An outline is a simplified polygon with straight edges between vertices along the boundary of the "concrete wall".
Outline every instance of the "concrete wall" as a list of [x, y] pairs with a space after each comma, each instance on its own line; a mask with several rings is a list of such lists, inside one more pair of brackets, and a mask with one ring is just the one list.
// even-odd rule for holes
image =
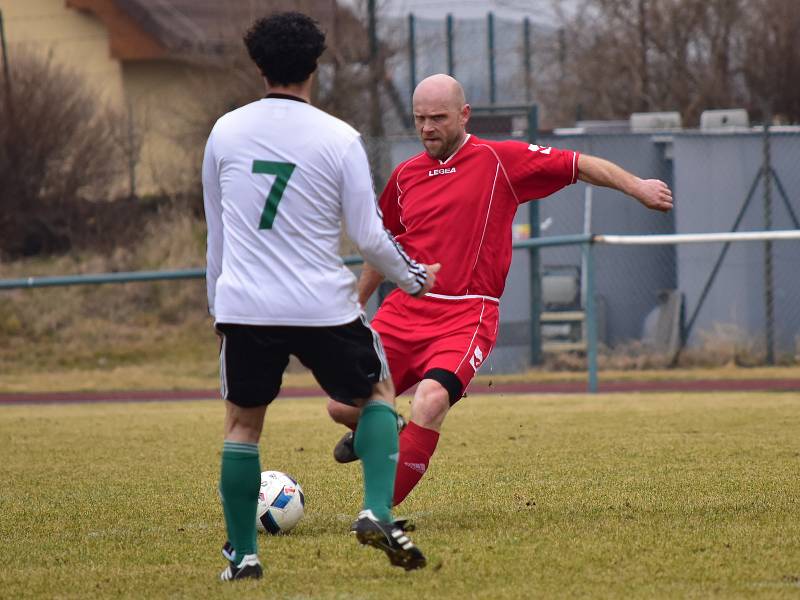
[[[730, 231], [762, 164], [763, 137], [755, 134], [711, 135], [683, 134], [675, 137], [675, 190], [679, 203], [675, 211], [678, 230], [682, 233], [718, 231]], [[699, 313], [689, 341], [691, 346], [734, 326], [741, 342], [763, 347], [766, 329], [765, 280], [765, 244], [761, 242], [731, 244], [709, 294]], [[797, 352], [800, 333], [800, 277], [796, 274], [800, 260], [800, 241], [773, 242], [775, 348], [780, 354]], [[701, 292], [722, 249], [722, 244], [704, 245], [686, 244], [677, 246], [679, 288], [684, 292], [689, 314], [697, 307]], [[789, 134], [774, 133], [771, 137], [771, 157], [773, 167], [793, 204], [795, 214], [800, 216], [800, 133]], [[764, 230], [764, 183], [763, 178], [755, 188], [738, 231]], [[795, 229], [776, 183], [772, 182], [772, 229]]]
[[[676, 288], [674, 249], [670, 247], [654, 246], [631, 248], [595, 246], [595, 286], [598, 305], [603, 313], [605, 334], [600, 341], [612, 345], [641, 337], [645, 317], [658, 303], [658, 291]], [[605, 158], [642, 177], [660, 179], [671, 183], [671, 166], [665, 156], [665, 143], [654, 141], [653, 135], [637, 134], [613, 135], [550, 136], [541, 138], [541, 143]], [[605, 188], [595, 187], [592, 192], [591, 233], [636, 234], [675, 233], [674, 216], [648, 210], [622, 193]], [[583, 229], [586, 184], [579, 183], [561, 191], [540, 203], [540, 219], [545, 227], [543, 235], [553, 236], [580, 233]], [[580, 247], [545, 248], [541, 252], [542, 269], [546, 270], [549, 265], [580, 265]]]

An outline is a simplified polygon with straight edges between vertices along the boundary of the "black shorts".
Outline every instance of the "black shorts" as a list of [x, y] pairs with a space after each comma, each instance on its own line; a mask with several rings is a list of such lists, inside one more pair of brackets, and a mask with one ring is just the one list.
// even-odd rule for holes
[[364, 316], [345, 325], [321, 327], [265, 326], [217, 323], [216, 328], [222, 335], [220, 357], [221, 397], [241, 407], [254, 407], [268, 405], [279, 394], [283, 373], [289, 362], [289, 355], [295, 355], [312, 373], [324, 391], [335, 400], [352, 405], [358, 400], [371, 398], [375, 383], [390, 378], [388, 366], [379, 336], [367, 323]]

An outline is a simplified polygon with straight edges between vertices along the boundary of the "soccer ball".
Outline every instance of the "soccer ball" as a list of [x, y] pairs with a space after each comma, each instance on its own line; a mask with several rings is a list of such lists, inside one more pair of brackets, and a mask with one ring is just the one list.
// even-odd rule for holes
[[258, 528], [274, 535], [287, 533], [297, 525], [304, 515], [304, 493], [298, 482], [285, 473], [277, 471], [264, 471], [261, 475], [261, 484], [259, 493], [256, 523]]

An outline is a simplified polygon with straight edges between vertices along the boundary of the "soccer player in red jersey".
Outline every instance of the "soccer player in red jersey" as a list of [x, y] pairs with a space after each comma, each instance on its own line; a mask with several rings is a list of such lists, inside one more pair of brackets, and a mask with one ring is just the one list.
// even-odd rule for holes
[[[371, 322], [382, 338], [397, 394], [419, 383], [412, 401], [410, 421], [402, 432], [393, 504], [399, 504], [422, 478], [434, 453], [445, 416], [495, 346], [499, 319], [498, 310], [512, 256], [512, 221], [520, 203], [541, 199], [578, 180], [623, 191], [649, 209], [668, 212], [673, 204], [670, 188], [661, 180], [644, 180], [603, 159], [579, 153], [515, 141], [488, 141], [465, 132], [471, 112], [460, 84], [450, 76], [439, 74], [424, 79], [414, 91], [413, 108], [416, 128], [425, 150], [396, 166], [379, 200], [384, 224], [410, 254], [423, 262], [439, 261], [446, 267], [438, 274], [434, 288], [422, 298], [412, 298], [396, 290], [387, 297]], [[384, 277], [367, 263], [359, 282], [359, 301], [364, 306]], [[330, 417], [354, 430], [359, 410], [329, 401]], [[356, 460], [350, 432], [338, 443], [334, 453], [339, 463]]]

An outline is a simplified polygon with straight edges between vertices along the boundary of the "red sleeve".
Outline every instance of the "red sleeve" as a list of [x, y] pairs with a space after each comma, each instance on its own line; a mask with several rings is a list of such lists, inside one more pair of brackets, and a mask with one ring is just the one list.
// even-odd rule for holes
[[388, 181], [379, 199], [379, 206], [382, 216], [384, 227], [395, 237], [405, 232], [405, 227], [401, 224], [399, 198], [399, 192], [397, 180], [399, 166], [393, 172]]
[[530, 200], [543, 198], [577, 181], [578, 175], [578, 152], [514, 141], [499, 142], [495, 147], [506, 171], [512, 187], [520, 203]]

